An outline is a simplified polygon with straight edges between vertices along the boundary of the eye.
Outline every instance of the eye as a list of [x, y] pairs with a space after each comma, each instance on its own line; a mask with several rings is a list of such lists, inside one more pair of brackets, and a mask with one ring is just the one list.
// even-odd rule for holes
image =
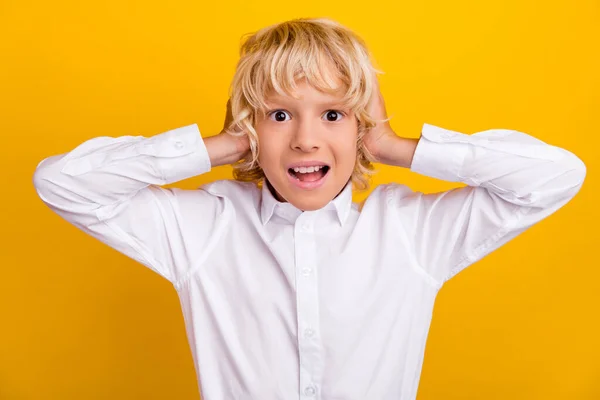
[[[281, 110], [275, 110], [267, 114], [269, 118], [278, 122], [286, 122], [286, 115], [288, 115], [287, 111]], [[336, 110], [328, 110], [324, 115], [329, 122], [335, 122], [340, 121], [341, 117], [345, 115], [342, 111]]]
[[269, 117], [274, 116], [275, 116], [275, 121], [280, 122], [284, 122], [285, 120], [285, 116], [287, 113], [286, 111], [280, 110], [274, 110], [268, 114]]
[[336, 122], [340, 120], [335, 118], [337, 117], [335, 116], [340, 116], [340, 117], [344, 115], [344, 113], [340, 111], [336, 110], [328, 110], [325, 115], [325, 116], [329, 122]]

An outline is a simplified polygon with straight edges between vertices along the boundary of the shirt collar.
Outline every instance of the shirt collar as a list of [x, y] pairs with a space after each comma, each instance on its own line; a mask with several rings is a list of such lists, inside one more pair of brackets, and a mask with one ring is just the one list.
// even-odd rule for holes
[[[290, 203], [281, 202], [274, 197], [269, 189], [266, 179], [263, 179], [261, 194], [261, 221], [264, 226], [272, 217], [277, 207], [289, 208], [293, 212], [299, 214], [303, 212]], [[352, 183], [349, 181], [339, 195], [322, 208], [322, 210], [332, 209], [336, 211], [337, 218], [341, 226], [343, 226], [347, 219], [352, 205]]]

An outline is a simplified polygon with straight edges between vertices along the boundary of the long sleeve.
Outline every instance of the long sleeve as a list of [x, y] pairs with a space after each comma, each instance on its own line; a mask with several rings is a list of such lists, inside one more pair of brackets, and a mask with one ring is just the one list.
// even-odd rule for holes
[[468, 186], [443, 192], [427, 194], [405, 190], [396, 190], [391, 201], [398, 215], [405, 240], [409, 241], [411, 248], [415, 249], [414, 261], [440, 286], [468, 266], [490, 253], [538, 222], [555, 212], [573, 198], [582, 186], [586, 173], [586, 168], [583, 162], [571, 152], [545, 143], [527, 134], [513, 130], [499, 129], [488, 130], [469, 135], [425, 124], [410, 169], [420, 174], [452, 182], [462, 182]]
[[[183, 278], [193, 262], [210, 242], [211, 233], [223, 211], [223, 203], [221, 199], [203, 190], [166, 189], [159, 186], [175, 182], [207, 172], [211, 169], [209, 156], [196, 123], [149, 137], [140, 136], [96, 137], [86, 141], [67, 153], [48, 157], [39, 163], [34, 174], [33, 181], [37, 194], [46, 205], [61, 217], [93, 237], [153, 270], [173, 283]], [[194, 243], [188, 243], [188, 237], [194, 237]]]

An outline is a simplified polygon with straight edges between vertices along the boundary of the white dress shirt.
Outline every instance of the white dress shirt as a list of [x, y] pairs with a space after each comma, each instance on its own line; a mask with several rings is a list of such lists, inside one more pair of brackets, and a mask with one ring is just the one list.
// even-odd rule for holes
[[152, 136], [97, 137], [86, 141], [68, 153], [42, 159], [32, 179], [39, 196], [50, 209], [80, 229], [171, 281], [179, 296], [203, 400], [243, 399], [262, 400], [415, 400], [437, 291], [447, 280], [566, 204], [580, 189], [586, 173], [585, 164], [573, 154], [518, 131], [495, 129], [469, 135], [424, 124], [410, 170], [447, 181], [462, 182], [469, 186], [427, 195], [397, 183], [377, 186], [361, 207], [353, 202], [350, 184], [322, 210], [302, 212], [288, 203], [279, 203], [265, 186], [222, 179], [193, 190], [160, 187], [210, 171], [211, 163], [196, 123]]

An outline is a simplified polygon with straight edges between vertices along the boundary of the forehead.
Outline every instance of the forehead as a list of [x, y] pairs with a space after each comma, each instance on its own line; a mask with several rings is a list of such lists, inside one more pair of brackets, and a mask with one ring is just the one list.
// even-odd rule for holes
[[266, 93], [265, 99], [267, 103], [295, 103], [300, 102], [304, 103], [309, 102], [318, 105], [337, 104], [342, 100], [345, 94], [345, 88], [339, 79], [335, 84], [335, 88], [327, 91], [322, 90], [314, 85], [310, 84], [306, 79], [296, 81], [296, 90], [290, 89], [292, 93], [279, 93], [272, 89]]

